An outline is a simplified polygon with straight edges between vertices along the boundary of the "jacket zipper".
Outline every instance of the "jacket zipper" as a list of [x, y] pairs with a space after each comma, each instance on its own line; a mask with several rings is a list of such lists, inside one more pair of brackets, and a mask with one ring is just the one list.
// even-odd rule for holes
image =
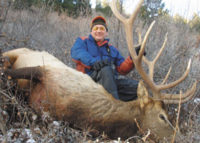
[[95, 43], [100, 54], [101, 60], [103, 60], [100, 48], [101, 47], [97, 45], [99, 44]]

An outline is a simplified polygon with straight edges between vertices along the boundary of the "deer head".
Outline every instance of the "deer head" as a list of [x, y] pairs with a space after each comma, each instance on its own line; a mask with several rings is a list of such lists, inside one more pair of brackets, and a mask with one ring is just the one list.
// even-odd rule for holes
[[[164, 94], [160, 92], [163, 90], [168, 89], [173, 87], [177, 85], [183, 81], [187, 76], [189, 72], [191, 61], [192, 60], [189, 61], [188, 66], [184, 74], [180, 78], [173, 82], [168, 84], [165, 84], [169, 76], [171, 70], [171, 66], [164, 80], [160, 85], [156, 85], [154, 81], [153, 80], [154, 67], [164, 48], [166, 44], [167, 40], [167, 33], [163, 44], [163, 45], [154, 60], [152, 61], [147, 60], [143, 55], [145, 50], [146, 43], [149, 35], [155, 22], [155, 21], [151, 24], [149, 28], [144, 37], [143, 42], [141, 36], [140, 31], [138, 31], [139, 41], [139, 45], [141, 45], [141, 47], [140, 51], [138, 55], [136, 54], [135, 49], [136, 45], [134, 45], [133, 40], [133, 24], [136, 17], [144, 1], [145, 0], [140, 0], [131, 16], [127, 19], [122, 16], [118, 11], [116, 7], [116, 0], [113, 0], [110, 4], [112, 10], [115, 16], [124, 24], [126, 36], [126, 39], [129, 51], [132, 57], [135, 67], [142, 78], [148, 86], [150, 89], [153, 95], [153, 99], [157, 101], [164, 101], [164, 103], [173, 104], [178, 104], [180, 99], [180, 96], [175, 94]], [[181, 99], [181, 103], [184, 103], [191, 99], [195, 93], [196, 89], [196, 81], [191, 88], [186, 93], [182, 94]], [[142, 60], [149, 68], [149, 76], [145, 71], [142, 66]]]

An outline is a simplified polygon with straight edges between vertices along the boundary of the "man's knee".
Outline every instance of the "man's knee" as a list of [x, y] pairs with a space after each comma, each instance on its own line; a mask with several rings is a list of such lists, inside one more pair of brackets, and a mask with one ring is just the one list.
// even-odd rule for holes
[[128, 79], [128, 85], [132, 86], [133, 87], [138, 87], [139, 81], [138, 80]]
[[100, 75], [103, 77], [110, 77], [114, 76], [112, 69], [110, 66], [105, 66], [107, 67], [103, 67], [100, 72]]
[[139, 81], [131, 79], [119, 79], [118, 78], [117, 83], [118, 92], [120, 100], [125, 101], [131, 101], [136, 99], [137, 97], [137, 90]]
[[102, 68], [101, 71], [101, 72], [105, 73], [109, 73], [113, 71], [112, 70], [110, 66], [106, 66]]

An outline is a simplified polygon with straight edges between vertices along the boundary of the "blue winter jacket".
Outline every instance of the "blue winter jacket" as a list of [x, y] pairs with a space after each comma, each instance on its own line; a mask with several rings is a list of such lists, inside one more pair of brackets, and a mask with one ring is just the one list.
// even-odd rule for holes
[[[96, 42], [95, 41], [91, 34], [90, 33], [89, 37], [78, 37], [75, 42], [72, 48], [71, 49], [71, 57], [74, 62], [76, 62], [76, 69], [81, 72], [86, 73], [89, 75], [93, 72], [91, 69], [91, 67], [95, 62], [106, 59], [106, 57], [109, 61], [113, 61], [115, 64], [117, 72], [124, 75], [130, 72], [134, 67], [133, 61], [131, 60], [130, 56], [126, 59], [121, 55], [117, 48], [109, 44], [108, 45], [109, 39], [105, 39], [105, 40], [101, 45]], [[110, 54], [109, 53], [106, 47], [109, 46]]]

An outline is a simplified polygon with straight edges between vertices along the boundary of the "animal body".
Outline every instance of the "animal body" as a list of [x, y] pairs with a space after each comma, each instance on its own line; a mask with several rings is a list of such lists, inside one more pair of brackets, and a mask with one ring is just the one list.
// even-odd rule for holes
[[53, 56], [45, 52], [34, 51], [24, 48], [9, 51], [3, 54], [4, 57], [9, 57], [12, 69], [7, 69], [3, 72], [17, 80], [20, 89], [30, 93], [29, 99], [31, 107], [42, 113], [43, 111], [48, 112], [57, 120], [61, 120], [69, 122], [69, 124], [74, 124], [78, 127], [83, 128], [90, 125], [92, 129], [98, 130], [100, 134], [104, 132], [106, 134], [111, 138], [116, 139], [119, 137], [126, 139], [136, 134], [138, 130], [138, 128], [134, 120], [135, 118], [139, 125], [145, 131], [149, 129], [151, 130], [152, 136], [157, 136], [155, 137], [161, 139], [164, 137], [168, 137], [173, 133], [173, 129], [168, 122], [168, 116], [165, 110], [163, 102], [157, 102], [150, 98], [143, 82], [140, 82], [138, 92], [138, 99], [130, 102], [125, 102], [114, 99], [109, 93], [107, 93], [101, 85], [94, 82], [89, 76], [67, 66]]

